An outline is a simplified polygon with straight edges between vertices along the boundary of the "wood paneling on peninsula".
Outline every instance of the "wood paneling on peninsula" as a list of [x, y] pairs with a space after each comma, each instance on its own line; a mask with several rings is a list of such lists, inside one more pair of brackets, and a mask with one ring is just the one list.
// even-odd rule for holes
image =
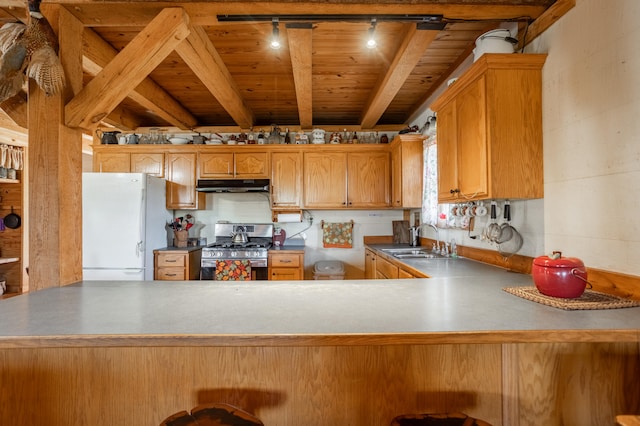
[[511, 426], [567, 424], [594, 425], [611, 424], [616, 413], [637, 411], [640, 398], [637, 383], [640, 353], [637, 342], [614, 343], [564, 343], [384, 345], [278, 347], [268, 346], [246, 347], [132, 347], [30, 348], [0, 349], [0, 392], [7, 397], [0, 399], [0, 423], [58, 426], [80, 425], [155, 424], [177, 410], [206, 402], [223, 401], [237, 405], [261, 418], [266, 425], [320, 425], [387, 426], [394, 416], [402, 413], [461, 411], [497, 426]]

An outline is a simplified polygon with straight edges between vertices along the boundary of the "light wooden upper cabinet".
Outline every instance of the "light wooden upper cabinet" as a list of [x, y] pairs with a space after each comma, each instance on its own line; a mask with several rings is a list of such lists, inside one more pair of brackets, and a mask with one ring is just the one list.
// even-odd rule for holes
[[269, 178], [270, 171], [269, 162], [269, 155], [267, 151], [257, 152], [232, 152], [200, 153], [199, 162], [199, 174], [200, 178], [236, 178], [240, 179], [245, 178]]
[[392, 141], [391, 162], [392, 207], [401, 208], [419, 208], [422, 206], [424, 165], [423, 143], [424, 137], [421, 135], [399, 135]]
[[496, 198], [522, 199], [543, 197], [542, 117], [541, 96], [541, 70], [546, 58], [545, 54], [484, 54], [430, 107], [437, 113], [438, 121], [437, 141], [438, 145], [438, 184], [439, 202], [451, 202]]
[[236, 178], [269, 178], [270, 174], [269, 154], [266, 152], [250, 152], [246, 153], [242, 152], [235, 152], [235, 174]]
[[299, 209], [301, 205], [302, 185], [302, 154], [298, 151], [290, 152], [275, 152], [271, 154], [271, 204], [273, 208], [286, 209]]
[[201, 192], [196, 192], [196, 153], [177, 153], [169, 152], [165, 154], [167, 166], [167, 197], [166, 201], [168, 209], [205, 209], [205, 194]]
[[358, 152], [324, 150], [320, 152], [304, 152], [303, 186], [304, 202], [304, 208], [379, 208], [390, 207], [390, 155], [388, 150], [374, 150], [372, 146], [370, 150]]
[[115, 152], [95, 152], [93, 156], [93, 172], [110, 172], [127, 173], [131, 171], [131, 163], [130, 165], [131, 158], [129, 153]]
[[366, 153], [349, 153], [347, 157], [347, 206], [353, 208], [383, 208], [390, 206], [390, 184], [391, 180], [390, 171], [390, 156], [389, 152], [378, 152]]
[[126, 173], [130, 172], [147, 173], [154, 176], [160, 177], [164, 177], [164, 153], [140, 153], [118, 152], [105, 152], [101, 151], [94, 153], [93, 162], [93, 171], [98, 172], [113, 172]]
[[[391, 208], [391, 148], [389, 144], [367, 145], [326, 146], [311, 145], [303, 146], [277, 146], [255, 149], [251, 147], [167, 146], [94, 146], [94, 170], [117, 172], [146, 172], [167, 179], [167, 209], [202, 209], [205, 203], [205, 193], [195, 191], [197, 179], [270, 179], [271, 191], [271, 207], [275, 210], [297, 210], [304, 208], [333, 209], [337, 208], [374, 209]], [[403, 146], [400, 157], [405, 182], [399, 191], [409, 191], [413, 188], [421, 194], [421, 152], [412, 161], [417, 163], [419, 171], [409, 171], [406, 160], [408, 151]]]
[[146, 173], [157, 177], [164, 178], [164, 153], [132, 153], [130, 161], [131, 168], [131, 172]]
[[304, 207], [309, 208], [343, 208], [347, 207], [347, 154], [344, 152], [323, 152], [304, 152], [304, 163], [303, 179]]
[[234, 175], [234, 154], [230, 152], [228, 153], [200, 153], [199, 158], [199, 176], [202, 178], [232, 178]]

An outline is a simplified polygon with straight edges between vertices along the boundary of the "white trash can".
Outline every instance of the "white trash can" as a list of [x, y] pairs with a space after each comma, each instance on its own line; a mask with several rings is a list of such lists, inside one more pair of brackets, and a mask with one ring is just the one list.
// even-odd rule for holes
[[317, 261], [314, 266], [314, 280], [344, 280], [344, 266], [343, 262], [339, 261]]

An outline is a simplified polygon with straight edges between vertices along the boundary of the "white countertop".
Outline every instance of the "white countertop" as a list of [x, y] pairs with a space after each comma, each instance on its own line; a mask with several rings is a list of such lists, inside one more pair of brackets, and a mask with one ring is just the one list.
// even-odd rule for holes
[[269, 344], [312, 342], [322, 337], [332, 337], [334, 344], [359, 344], [374, 341], [384, 344], [385, 339], [392, 335], [394, 342], [417, 342], [444, 341], [477, 343], [503, 341], [551, 340], [576, 339], [581, 341], [640, 340], [640, 308], [576, 311], [566, 311], [525, 300], [502, 291], [503, 287], [533, 285], [531, 276], [509, 272], [467, 259], [419, 261], [431, 263], [430, 273], [441, 278], [388, 280], [215, 282], [211, 281], [86, 282], [58, 288], [52, 288], [0, 301], [0, 346], [39, 345], [82, 345], [83, 341], [96, 345], [114, 345], [129, 341], [139, 344], [238, 344], [255, 338]]

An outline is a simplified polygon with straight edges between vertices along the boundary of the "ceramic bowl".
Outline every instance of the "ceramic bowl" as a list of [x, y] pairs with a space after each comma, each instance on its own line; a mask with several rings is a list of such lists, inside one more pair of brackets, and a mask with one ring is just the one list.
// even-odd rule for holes
[[172, 137], [168, 140], [173, 144], [179, 145], [183, 145], [186, 144], [190, 142], [190, 140], [186, 138], [176, 137]]

